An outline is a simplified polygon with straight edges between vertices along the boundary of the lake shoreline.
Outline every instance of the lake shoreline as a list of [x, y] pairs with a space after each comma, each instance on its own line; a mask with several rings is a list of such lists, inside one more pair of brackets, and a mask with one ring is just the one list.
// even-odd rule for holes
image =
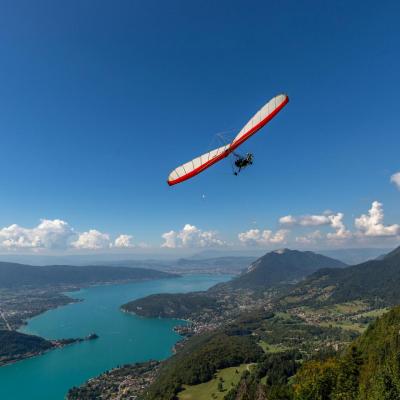
[[[31, 320], [52, 310], [54, 310], [84, 301], [84, 299], [76, 298], [69, 296], [71, 294], [87, 289], [98, 287], [102, 287], [110, 285], [124, 285], [153, 281], [153, 279], [138, 279], [140, 280], [126, 281], [97, 283], [89, 285], [60, 287], [58, 288], [49, 288], [49, 293], [57, 293], [65, 297], [68, 300], [62, 304], [57, 303], [47, 305], [47, 307], [32, 315], [26, 319], [22, 319], [16, 329], [8, 329], [9, 331], [13, 331], [24, 334], [31, 335], [33, 334], [24, 331], [24, 328], [26, 328]], [[0, 368], [3, 367], [20, 362], [27, 359], [38, 357], [60, 348], [85, 341], [86, 340], [92, 340], [86, 337], [82, 338], [49, 340], [45, 337], [40, 335], [32, 335], [45, 340], [47, 340], [52, 343], [52, 347], [48, 349], [35, 352], [31, 352], [26, 354], [18, 354], [12, 358], [3, 359], [6, 357], [0, 358]], [[178, 274], [176, 278], [180, 278]]]
[[[121, 312], [120, 306], [133, 299], [145, 297], [154, 293], [178, 293], [205, 290], [217, 283], [229, 279], [230, 277], [195, 275], [183, 277], [125, 284], [103, 285], [85, 288], [78, 292], [69, 294], [73, 300], [80, 299], [81, 301], [51, 310], [28, 320], [22, 332], [53, 339], [65, 337], [83, 337], [92, 331], [99, 334], [100, 340], [82, 343], [78, 346], [66, 346], [58, 351], [48, 351], [0, 368], [0, 380], [5, 383], [0, 386], [0, 398], [12, 398], [16, 400], [63, 400], [69, 389], [80, 386], [106, 372], [114, 369], [118, 366], [131, 365], [152, 360], [162, 361], [173, 355], [175, 345], [184, 338], [173, 328], [189, 322], [179, 319], [142, 318], [129, 313]], [[22, 380], [25, 385], [19, 385]]]
[[[13, 357], [5, 358], [6, 357], [0, 358], [0, 368], [28, 359], [41, 356], [52, 351], [76, 344], [86, 341], [98, 339], [100, 337], [95, 333], [94, 333], [82, 338], [72, 338], [53, 340], [48, 341], [51, 345], [51, 347], [45, 350], [43, 350], [28, 352], [25, 354], [17, 354]], [[29, 336], [35, 336], [33, 335], [26, 335]], [[39, 336], [37, 337], [43, 339]]]

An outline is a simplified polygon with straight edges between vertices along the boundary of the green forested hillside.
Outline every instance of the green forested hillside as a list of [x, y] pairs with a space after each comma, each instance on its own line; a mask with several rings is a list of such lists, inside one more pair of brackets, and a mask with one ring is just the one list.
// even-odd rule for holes
[[8, 362], [22, 358], [29, 354], [37, 354], [47, 350], [53, 347], [53, 343], [40, 337], [21, 333], [14, 331], [0, 330], [0, 364]]
[[[182, 389], [183, 385], [195, 385], [211, 380], [219, 369], [240, 365], [244, 363], [256, 363], [246, 376], [240, 380], [241, 389], [237, 391], [233, 390], [226, 399], [236, 399], [248, 392], [260, 391], [266, 396], [259, 399], [288, 399], [284, 397], [271, 397], [273, 391], [285, 394], [290, 393], [290, 387], [285, 386], [288, 380], [295, 372], [299, 359], [308, 357], [318, 349], [326, 351], [332, 351], [332, 344], [337, 343], [350, 342], [355, 335], [333, 328], [323, 328], [306, 324], [299, 319], [282, 313], [275, 314], [260, 310], [255, 312], [247, 312], [233, 322], [215, 331], [191, 337], [175, 356], [166, 361], [162, 366], [158, 375], [144, 398], [148, 400], [173, 400], [175, 395]], [[273, 385], [273, 389], [264, 387], [266, 383]], [[243, 399], [252, 399], [252, 397], [243, 397]]]
[[319, 352], [315, 353], [312, 359], [304, 362], [304, 352], [293, 350], [282, 351], [275, 353], [267, 353], [258, 359], [257, 364], [251, 371], [246, 371], [242, 376], [237, 386], [231, 389], [225, 396], [225, 400], [248, 400], [253, 399], [264, 400], [400, 400], [400, 307], [396, 307], [370, 325], [366, 332], [349, 344], [346, 348], [335, 355], [331, 352], [323, 353]]
[[225, 400], [291, 400], [293, 397], [293, 392], [291, 387], [288, 383], [289, 379], [295, 374], [300, 364], [300, 354], [296, 350], [272, 354], [265, 354], [257, 364], [251, 371], [247, 371], [242, 375], [238, 385], [230, 390], [223, 399]]
[[341, 356], [323, 361], [311, 361], [305, 364], [296, 375], [295, 394], [296, 400], [352, 400], [395, 400], [400, 399], [400, 307], [396, 307], [370, 325], [366, 332], [353, 342], [351, 346]]
[[144, 396], [145, 400], [173, 400], [178, 392], [184, 384], [189, 385], [197, 384], [208, 381], [213, 378], [215, 372], [219, 369], [257, 361], [262, 357], [262, 349], [255, 343], [255, 339], [250, 336], [232, 336], [220, 331], [216, 332], [205, 334], [192, 338], [183, 349], [164, 363], [155, 382], [148, 388]]
[[192, 292], [194, 293], [180, 294], [157, 294], [148, 296], [144, 298], [133, 301], [126, 304], [121, 307], [124, 311], [136, 313], [142, 316], [151, 317], [176, 318], [187, 318], [192, 314], [198, 311], [206, 311], [207, 309], [214, 310], [217, 306], [217, 300], [213, 297], [207, 296], [205, 292]]
[[375, 260], [342, 269], [325, 269], [318, 271], [302, 282], [292, 291], [291, 295], [299, 297], [302, 302], [306, 297], [315, 302], [335, 304], [360, 299], [384, 305], [395, 305], [400, 303], [400, 247], [380, 260]]

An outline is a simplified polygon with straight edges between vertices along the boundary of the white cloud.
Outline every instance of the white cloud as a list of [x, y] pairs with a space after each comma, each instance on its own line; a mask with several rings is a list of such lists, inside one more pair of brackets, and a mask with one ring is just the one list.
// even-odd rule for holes
[[396, 172], [398, 173], [393, 174], [390, 179], [393, 184], [400, 190], [400, 172]]
[[76, 241], [72, 242], [72, 246], [78, 249], [82, 249], [95, 250], [109, 248], [111, 244], [110, 240], [110, 236], [108, 234], [102, 233], [92, 228], [91, 230], [81, 233]]
[[342, 240], [349, 239], [353, 236], [351, 232], [347, 230], [345, 224], [344, 226], [343, 220], [344, 214], [342, 213], [338, 213], [329, 216], [330, 222], [330, 226], [336, 231], [333, 233], [329, 233], [327, 234], [327, 238], [331, 240]]
[[306, 227], [310, 226], [314, 226], [329, 225], [331, 221], [330, 220], [328, 215], [307, 215], [295, 217], [291, 215], [286, 215], [288, 216], [280, 217], [279, 221], [281, 225], [286, 225], [290, 226], [297, 225]]
[[250, 245], [260, 245], [277, 244], [281, 244], [285, 242], [289, 233], [289, 231], [285, 229], [281, 229], [274, 233], [270, 230], [264, 230], [262, 231], [258, 229], [250, 229], [250, 230], [238, 234], [239, 241], [243, 244]]
[[52, 220], [42, 219], [38, 226], [31, 228], [25, 228], [16, 224], [0, 229], [0, 247], [7, 249], [64, 249], [68, 247], [71, 240], [76, 234], [73, 229], [68, 223], [59, 219]]
[[284, 216], [279, 219], [279, 223], [282, 225], [289, 225], [287, 226], [295, 225], [297, 221], [296, 218], [291, 215], [286, 215], [288, 216]]
[[200, 229], [193, 225], [187, 224], [179, 231], [174, 231], [172, 230], [161, 235], [165, 242], [160, 247], [169, 248], [185, 248], [208, 247], [213, 247], [222, 246], [226, 244], [223, 240], [219, 239], [215, 231], [204, 231]]
[[177, 244], [177, 233], [174, 231], [172, 230], [161, 235], [164, 240], [164, 242], [161, 246], [161, 247], [168, 248], [174, 248], [178, 247]]
[[371, 237], [388, 237], [400, 235], [400, 225], [396, 224], [386, 226], [382, 223], [384, 219], [383, 204], [375, 200], [367, 214], [363, 214], [358, 218], [355, 219], [355, 227], [359, 230], [358, 234], [362, 236]]
[[109, 234], [100, 232], [94, 228], [82, 233], [77, 232], [66, 222], [60, 219], [48, 220], [50, 219], [42, 219], [38, 225], [32, 228], [23, 227], [19, 225], [15, 224], [0, 229], [0, 250], [12, 251], [19, 250], [28, 250], [36, 252], [42, 251], [79, 249], [94, 250], [101, 249], [146, 248], [150, 247], [145, 243], [133, 244], [133, 236], [125, 234], [118, 235], [115, 240], [111, 238]]
[[116, 238], [114, 242], [114, 247], [119, 248], [131, 248], [135, 247], [134, 243], [133, 242], [133, 236], [124, 234], [122, 234]]
[[[330, 240], [341, 240], [348, 239], [352, 236], [351, 232], [347, 230], [343, 222], [344, 213], [338, 213], [336, 214], [329, 210], [326, 210], [323, 214], [296, 216], [289, 215], [281, 217], [279, 221], [281, 225], [292, 226], [310, 227], [321, 226], [329, 226], [336, 231], [329, 233], [325, 236]], [[304, 244], [308, 243], [311, 244], [315, 243], [317, 239], [320, 240], [322, 235], [318, 230], [318, 239], [315, 233], [297, 237], [296, 241]]]

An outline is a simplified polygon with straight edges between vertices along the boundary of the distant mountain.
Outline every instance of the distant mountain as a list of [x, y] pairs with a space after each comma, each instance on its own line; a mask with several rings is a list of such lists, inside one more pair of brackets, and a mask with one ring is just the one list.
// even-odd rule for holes
[[130, 261], [142, 262], [145, 264], [155, 264], [159, 262], [162, 264], [166, 261], [171, 261], [176, 260], [177, 256], [176, 254], [170, 254], [169, 252], [153, 253], [149, 251], [143, 252], [137, 250], [133, 253], [128, 251], [124, 251], [121, 249], [117, 249], [120, 251], [107, 253], [97, 252], [86, 254], [52, 255], [35, 254], [31, 253], [25, 254], [16, 254], [6, 253], [0, 254], [0, 260], [4, 262], [11, 262], [15, 263], [46, 266], [57, 265], [72, 265], [77, 266], [98, 265], [123, 266], [118, 264], [118, 262]]
[[310, 252], [304, 252], [293, 250], [283, 249], [268, 253], [251, 264], [245, 272], [230, 281], [216, 285], [206, 291], [182, 294], [163, 294], [151, 295], [144, 298], [135, 300], [122, 306], [123, 310], [143, 316], [154, 317], [192, 318], [196, 314], [206, 312], [212, 312], [221, 308], [220, 297], [224, 295], [225, 291], [234, 291], [238, 289], [263, 290], [284, 283], [292, 283], [302, 279], [320, 268], [329, 267], [345, 267], [345, 263]]
[[267, 288], [284, 283], [292, 283], [300, 280], [311, 274], [321, 268], [342, 268], [347, 266], [340, 261], [308, 251], [304, 252], [296, 250], [280, 249], [266, 254], [251, 264], [248, 268], [246, 272], [226, 283], [218, 285], [224, 287], [234, 289], [260, 289]]
[[215, 249], [203, 250], [186, 257], [186, 258], [195, 260], [216, 258], [229, 257], [249, 257], [255, 259], [261, 256], [266, 252], [261, 249], [254, 248], [245, 250], [243, 249], [239, 250], [235, 250], [227, 248], [228, 249]]
[[87, 285], [116, 282], [139, 281], [144, 280], [170, 278], [179, 276], [174, 274], [150, 269], [138, 268], [98, 266], [88, 266], [80, 267], [64, 265], [46, 266], [46, 267], [12, 263], [0, 262], [0, 287], [5, 288], [9, 288], [27, 286], [39, 287], [46, 286], [71, 285]]
[[383, 259], [370, 261], [357, 265], [342, 269], [323, 269], [318, 271], [310, 276], [293, 289], [291, 295], [302, 297], [311, 301], [317, 301], [321, 303], [337, 303], [360, 299], [368, 300], [372, 302], [381, 302], [386, 305], [395, 305], [400, 303], [400, 247], [386, 255]]
[[388, 253], [392, 249], [386, 248], [353, 248], [349, 249], [343, 249], [323, 250], [319, 250], [318, 253], [341, 261], [349, 265], [355, 265], [371, 260], [375, 259], [380, 258]]
[[92, 262], [90, 265], [95, 265], [115, 267], [143, 268], [160, 270], [164, 269], [171, 264], [172, 260], [159, 260], [147, 259], [143, 260], [127, 259], [122, 259], [120, 260], [116, 260], [104, 261], [106, 260]]
[[114, 266], [149, 268], [176, 273], [181, 274], [203, 273], [210, 274], [228, 274], [237, 275], [252, 262], [256, 259], [255, 257], [235, 256], [205, 258], [182, 258], [175, 260], [117, 260], [110, 262], [97, 262], [94, 264]]
[[175, 271], [179, 273], [192, 272], [202, 272], [228, 274], [236, 275], [240, 273], [251, 263], [256, 259], [256, 257], [236, 256], [224, 257], [220, 257], [201, 259], [182, 258], [170, 265], [169, 270]]

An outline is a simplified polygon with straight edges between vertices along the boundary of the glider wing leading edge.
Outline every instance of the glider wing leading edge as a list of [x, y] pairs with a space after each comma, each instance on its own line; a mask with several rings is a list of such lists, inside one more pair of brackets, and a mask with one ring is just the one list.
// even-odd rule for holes
[[288, 103], [289, 99], [286, 94], [279, 94], [273, 98], [262, 107], [248, 122], [242, 129], [230, 144], [218, 148], [202, 155], [174, 169], [170, 174], [167, 181], [170, 186], [180, 183], [193, 177], [229, 155], [237, 148], [264, 126]]

